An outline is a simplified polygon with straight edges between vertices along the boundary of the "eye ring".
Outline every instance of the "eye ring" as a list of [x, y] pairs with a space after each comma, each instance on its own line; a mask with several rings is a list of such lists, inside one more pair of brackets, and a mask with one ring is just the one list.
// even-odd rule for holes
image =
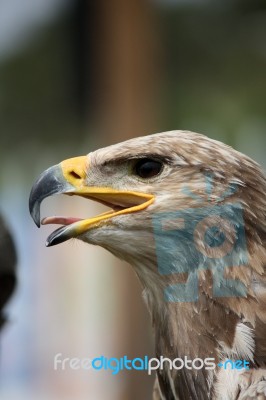
[[144, 158], [137, 161], [134, 167], [134, 174], [141, 178], [146, 179], [154, 177], [160, 174], [163, 168], [163, 164], [161, 161], [149, 158]]

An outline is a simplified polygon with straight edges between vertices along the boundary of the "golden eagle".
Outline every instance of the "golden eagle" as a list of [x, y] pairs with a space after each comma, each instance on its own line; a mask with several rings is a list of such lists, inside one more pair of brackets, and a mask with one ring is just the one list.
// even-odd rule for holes
[[[201, 400], [212, 399], [229, 400], [266, 399], [266, 179], [260, 167], [255, 161], [222, 143], [190, 131], [171, 131], [133, 139], [92, 152], [87, 155], [66, 160], [42, 173], [32, 189], [30, 196], [30, 212], [36, 224], [57, 224], [62, 225], [47, 238], [47, 246], [55, 245], [74, 237], [88, 243], [101, 246], [132, 265], [143, 287], [144, 298], [150, 312], [155, 334], [156, 354], [159, 359], [162, 355], [170, 360], [215, 358], [215, 369], [200, 368], [169, 368], [169, 362], [165, 362], [162, 369], [158, 369], [153, 398], [158, 399]], [[80, 196], [97, 201], [109, 207], [110, 211], [88, 219], [58, 216], [40, 219], [40, 203], [48, 196], [61, 193]], [[250, 369], [226, 369], [221, 367], [226, 360], [247, 360]]]

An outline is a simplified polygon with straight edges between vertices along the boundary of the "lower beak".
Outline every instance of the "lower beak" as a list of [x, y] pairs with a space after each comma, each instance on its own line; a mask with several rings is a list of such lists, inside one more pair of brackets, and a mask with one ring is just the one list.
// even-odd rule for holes
[[[29, 207], [32, 218], [39, 228], [41, 224], [62, 224], [64, 225], [52, 233], [47, 240], [46, 245], [51, 246], [65, 241], [69, 239], [80, 235], [88, 230], [101, 224], [115, 216], [140, 211], [148, 207], [154, 200], [154, 195], [139, 192], [115, 190], [111, 187], [91, 186], [87, 183], [87, 174], [89, 167], [89, 159], [87, 155], [66, 160], [44, 171], [33, 186], [30, 194], [29, 203]], [[89, 219], [83, 219], [60, 217], [52, 217], [44, 218], [41, 222], [40, 215], [40, 207], [43, 200], [48, 197], [55, 194], [59, 194], [78, 195], [93, 200], [95, 200], [112, 208], [112, 210]]]

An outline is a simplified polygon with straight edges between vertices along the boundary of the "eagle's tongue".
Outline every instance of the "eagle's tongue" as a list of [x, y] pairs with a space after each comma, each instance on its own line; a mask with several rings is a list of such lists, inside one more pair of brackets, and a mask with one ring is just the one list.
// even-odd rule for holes
[[80, 218], [74, 218], [59, 216], [55, 216], [51, 217], [46, 217], [42, 219], [41, 224], [43, 225], [52, 224], [69, 225], [71, 224], [83, 220]]

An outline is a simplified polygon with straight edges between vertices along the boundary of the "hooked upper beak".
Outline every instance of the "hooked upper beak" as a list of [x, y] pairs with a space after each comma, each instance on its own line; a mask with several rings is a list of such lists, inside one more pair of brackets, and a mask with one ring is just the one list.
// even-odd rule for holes
[[[154, 200], [154, 195], [140, 192], [115, 190], [111, 187], [97, 186], [90, 186], [88, 181], [89, 161], [89, 156], [82, 156], [69, 159], [51, 167], [42, 173], [33, 186], [30, 194], [29, 203], [29, 208], [31, 216], [38, 227], [42, 224], [59, 224], [63, 225], [49, 236], [46, 243], [47, 246], [58, 244], [69, 239], [80, 235], [93, 227], [95, 227], [115, 216], [129, 213], [133, 213], [147, 208]], [[59, 194], [78, 195], [93, 200], [97, 201], [112, 208], [113, 209], [90, 219], [85, 219], [61, 217], [50, 217], [44, 218], [41, 222], [40, 215], [40, 207], [43, 200], [48, 197], [55, 194]]]

